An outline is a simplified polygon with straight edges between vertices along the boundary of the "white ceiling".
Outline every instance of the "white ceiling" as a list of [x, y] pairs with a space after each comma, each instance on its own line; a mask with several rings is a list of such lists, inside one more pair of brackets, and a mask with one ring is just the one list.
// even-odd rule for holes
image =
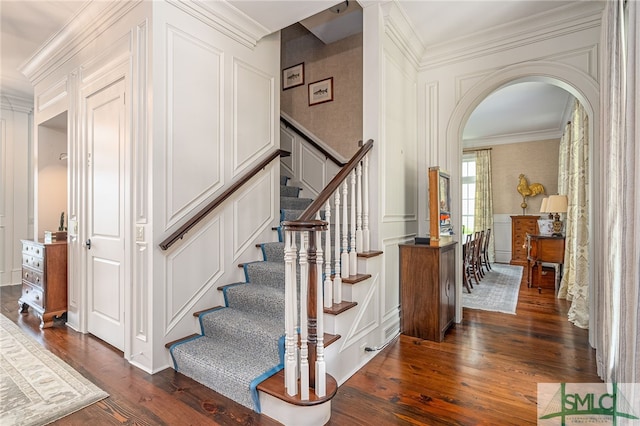
[[[449, 43], [472, 37], [513, 22], [572, 3], [568, 1], [552, 0], [459, 1], [401, 0], [399, 4], [412, 24], [426, 51], [445, 47]], [[563, 127], [569, 95], [561, 89], [541, 83], [519, 83], [502, 89], [487, 98], [471, 116], [463, 137], [474, 146], [490, 141], [496, 142], [508, 135], [539, 135], [559, 134]], [[0, 0], [1, 60], [0, 83], [4, 93], [25, 97], [33, 97], [31, 85], [18, 69], [43, 43], [65, 25], [83, 5], [83, 0]], [[309, 17], [340, 2], [332, 0], [298, 1], [246, 0], [230, 0], [232, 5], [271, 31], [275, 31]], [[361, 5], [367, 6], [368, 0], [362, 0]]]

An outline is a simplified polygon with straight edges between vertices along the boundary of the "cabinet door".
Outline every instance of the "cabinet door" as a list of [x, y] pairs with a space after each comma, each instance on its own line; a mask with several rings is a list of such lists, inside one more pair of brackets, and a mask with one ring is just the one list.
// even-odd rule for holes
[[455, 316], [455, 249], [451, 249], [441, 252], [440, 261], [440, 328], [441, 326], [440, 332], [444, 333], [449, 324], [454, 320]]

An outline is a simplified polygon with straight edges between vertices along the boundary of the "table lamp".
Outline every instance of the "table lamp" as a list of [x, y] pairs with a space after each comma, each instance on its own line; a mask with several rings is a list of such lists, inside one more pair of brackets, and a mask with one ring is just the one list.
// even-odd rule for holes
[[560, 218], [560, 213], [566, 213], [568, 208], [568, 199], [566, 195], [552, 195], [548, 197], [546, 205], [546, 212], [554, 215], [553, 230], [553, 236], [562, 236], [562, 232], [563, 224]]

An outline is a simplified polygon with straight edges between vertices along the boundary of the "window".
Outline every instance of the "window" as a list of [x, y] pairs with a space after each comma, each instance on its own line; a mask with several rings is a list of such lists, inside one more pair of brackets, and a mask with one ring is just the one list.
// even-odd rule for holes
[[474, 229], [475, 199], [476, 166], [475, 153], [470, 154], [464, 154], [462, 162], [462, 231], [463, 235], [473, 233]]

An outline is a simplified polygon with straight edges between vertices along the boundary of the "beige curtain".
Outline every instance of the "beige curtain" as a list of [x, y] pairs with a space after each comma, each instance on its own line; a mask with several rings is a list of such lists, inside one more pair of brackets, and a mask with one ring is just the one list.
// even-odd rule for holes
[[596, 244], [597, 255], [602, 266], [597, 269], [598, 274], [595, 284], [595, 301], [596, 323], [595, 335], [598, 372], [605, 381], [623, 383], [640, 383], [640, 314], [640, 195], [640, 147], [638, 130], [640, 90], [638, 79], [640, 72], [640, 50], [638, 25], [640, 14], [637, 1], [612, 0], [607, 2], [603, 13], [602, 30], [602, 49], [603, 53], [601, 91], [601, 144], [598, 150], [600, 154], [601, 203]]
[[474, 231], [478, 231], [492, 229], [492, 234], [489, 241], [488, 251], [488, 255], [491, 262], [495, 261], [495, 230], [493, 224], [493, 207], [491, 178], [492, 174], [491, 169], [491, 150], [480, 150], [476, 152], [476, 173], [474, 223]]
[[560, 142], [559, 153], [558, 194], [566, 194], [568, 198], [568, 209], [565, 220], [565, 233], [566, 239], [563, 277], [559, 289], [558, 297], [572, 301], [568, 314], [569, 320], [578, 327], [589, 328], [589, 220], [588, 213], [589, 209], [588, 196], [589, 192], [588, 171], [589, 160], [588, 156], [589, 148], [588, 132], [589, 126], [587, 113], [577, 100], [575, 101], [571, 121], [566, 125], [564, 134]]

